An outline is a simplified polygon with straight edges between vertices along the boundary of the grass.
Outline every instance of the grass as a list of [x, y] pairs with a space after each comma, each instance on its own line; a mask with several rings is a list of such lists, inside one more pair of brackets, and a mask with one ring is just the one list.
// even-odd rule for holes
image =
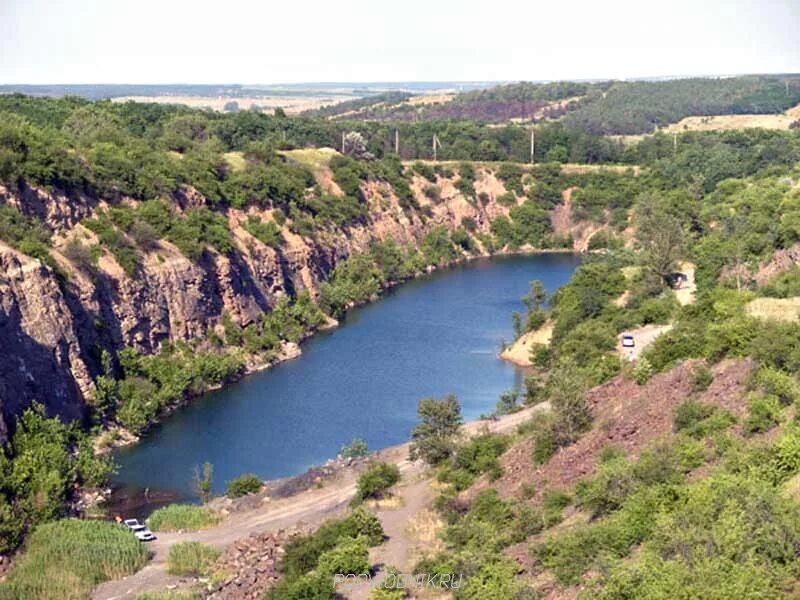
[[176, 575], [199, 576], [209, 574], [211, 566], [220, 555], [220, 551], [213, 547], [199, 542], [184, 542], [173, 545], [170, 549], [168, 556], [168, 564], [167, 569], [169, 574]]
[[795, 322], [800, 320], [800, 297], [795, 297], [791, 298], [758, 298], [748, 303], [745, 308], [748, 314], [755, 317], [766, 320], [772, 320], [784, 322]]
[[300, 149], [281, 151], [280, 153], [289, 159], [308, 167], [314, 172], [329, 167], [331, 158], [338, 154], [337, 151], [331, 148], [309, 148], [305, 149]]
[[743, 114], [737, 115], [702, 116], [687, 117], [676, 123], [671, 124], [663, 130], [668, 133], [680, 133], [688, 131], [728, 131], [755, 128], [783, 130], [788, 130], [791, 123], [796, 119], [786, 114]]
[[181, 530], [186, 531], [194, 531], [210, 527], [218, 523], [220, 518], [209, 509], [199, 506], [174, 504], [155, 510], [146, 522], [153, 531], [169, 532]]
[[247, 164], [243, 153], [238, 151], [228, 152], [223, 155], [223, 157], [226, 162], [231, 168], [235, 172], [243, 171], [246, 168]]
[[141, 569], [148, 560], [148, 550], [124, 526], [104, 521], [85, 521], [73, 519], [67, 519], [41, 525], [28, 538], [24, 552], [10, 573], [5, 583], [0, 586], [0, 597], [46, 600], [76, 600], [89, 598], [93, 589], [102, 582], [127, 576]]

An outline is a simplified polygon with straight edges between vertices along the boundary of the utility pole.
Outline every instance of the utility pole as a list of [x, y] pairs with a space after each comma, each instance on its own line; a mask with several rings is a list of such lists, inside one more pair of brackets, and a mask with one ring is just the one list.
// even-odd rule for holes
[[437, 146], [441, 149], [441, 145], [439, 141], [438, 136], [434, 133], [432, 144], [434, 161], [438, 161], [437, 152]]
[[399, 156], [400, 153], [399, 148], [399, 131], [397, 128], [395, 131], [395, 153]]
[[675, 156], [677, 153], [677, 136], [678, 136], [677, 132], [673, 132], [673, 152]]
[[342, 132], [341, 151], [342, 154], [346, 153], [345, 152], [345, 134], [343, 130]]
[[534, 128], [531, 128], [530, 151], [530, 164], [534, 164], [535, 141], [535, 132]]

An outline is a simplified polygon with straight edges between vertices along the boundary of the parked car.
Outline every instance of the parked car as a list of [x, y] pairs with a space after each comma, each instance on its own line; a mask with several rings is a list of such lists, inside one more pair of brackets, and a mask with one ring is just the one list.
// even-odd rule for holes
[[137, 519], [128, 519], [123, 521], [124, 525], [129, 528], [138, 539], [143, 542], [147, 542], [155, 540], [156, 536], [144, 525]]
[[634, 338], [631, 334], [626, 334], [622, 336], [622, 346], [625, 347], [631, 348], [635, 347], [635, 343]]

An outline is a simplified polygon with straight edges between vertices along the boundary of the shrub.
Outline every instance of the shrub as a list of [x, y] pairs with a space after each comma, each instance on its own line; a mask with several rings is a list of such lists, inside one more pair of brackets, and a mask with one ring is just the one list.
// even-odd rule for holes
[[723, 430], [735, 422], [735, 418], [730, 413], [715, 406], [698, 402], [690, 399], [678, 406], [676, 410], [673, 425], [675, 431], [697, 438], [705, 437], [715, 432]]
[[376, 545], [382, 542], [384, 534], [381, 524], [376, 516], [362, 508], [358, 508], [342, 519], [328, 521], [312, 534], [295, 538], [290, 541], [285, 548], [286, 552], [279, 568], [288, 578], [292, 579], [303, 575], [316, 568], [320, 556], [325, 552], [334, 548], [342, 538], [353, 538], [364, 536], [368, 545]]
[[428, 199], [435, 204], [439, 203], [441, 200], [441, 191], [438, 185], [433, 184], [429, 184], [424, 187], [423, 192]]
[[497, 479], [503, 474], [498, 458], [504, 453], [508, 446], [508, 440], [505, 436], [487, 432], [472, 438], [457, 448], [451, 462], [439, 473], [439, 480], [453, 485], [457, 491], [461, 491], [470, 486], [476, 477], [484, 473], [489, 473], [491, 479]]
[[358, 537], [342, 541], [333, 548], [322, 553], [319, 557], [317, 571], [332, 576], [338, 574], [345, 575], [349, 574], [358, 575], [369, 575], [370, 569], [368, 558], [368, 546], [364, 537]]
[[650, 362], [646, 357], [641, 357], [636, 363], [632, 372], [632, 376], [635, 382], [640, 385], [646, 384], [654, 374], [654, 370]]
[[254, 237], [266, 245], [277, 249], [283, 241], [280, 228], [276, 223], [271, 221], [267, 222], [263, 222], [260, 218], [253, 216], [249, 216], [246, 222], [244, 223], [243, 228]]
[[524, 598], [525, 584], [516, 578], [521, 568], [514, 560], [503, 558], [490, 563], [481, 565], [477, 572], [468, 578], [462, 588], [458, 590], [456, 597], [460, 600], [502, 600], [516, 598]]
[[208, 545], [197, 542], [188, 541], [175, 544], [169, 549], [167, 569], [168, 573], [175, 575], [196, 576], [209, 575], [211, 566], [220, 555], [220, 551]]
[[751, 383], [753, 386], [761, 390], [766, 394], [776, 396], [783, 405], [788, 405], [797, 401], [800, 396], [800, 390], [794, 377], [784, 372], [768, 366], [760, 368], [753, 376]]
[[174, 504], [155, 510], [147, 520], [149, 527], [154, 531], [168, 532], [175, 531], [194, 531], [214, 526], [219, 522], [219, 517], [208, 508], [198, 506]]
[[123, 526], [105, 521], [86, 521], [68, 519], [40, 525], [28, 538], [25, 551], [16, 561], [4, 584], [0, 584], [0, 597], [5, 590], [14, 598], [34, 598], [42, 600], [82, 600], [89, 597], [96, 586], [104, 581], [122, 578], [135, 572], [146, 564], [148, 557], [147, 548], [142, 544]]
[[266, 596], [267, 600], [329, 600], [335, 596], [335, 591], [332, 577], [324, 573], [311, 572], [305, 575], [289, 579], [284, 579], [275, 586], [269, 589]]
[[340, 453], [343, 458], [361, 458], [367, 456], [369, 452], [367, 442], [361, 438], [354, 438], [349, 444], [342, 447]]
[[357, 492], [353, 502], [358, 503], [368, 498], [377, 498], [382, 496], [386, 491], [400, 480], [400, 472], [397, 464], [383, 463], [381, 462], [370, 465], [365, 472], [360, 475], [357, 484]]
[[691, 381], [692, 389], [695, 392], [705, 391], [713, 381], [714, 377], [710, 369], [702, 363], [698, 363], [694, 368], [692, 372], [692, 377]]
[[758, 395], [751, 395], [749, 400], [748, 415], [743, 424], [743, 431], [747, 434], [753, 434], [767, 431], [776, 425], [780, 422], [781, 407], [779, 399], [775, 396], [771, 395], [762, 396]]
[[251, 474], [244, 474], [229, 482], [227, 488], [226, 495], [231, 498], [236, 498], [259, 492], [263, 484], [262, 480], [257, 475]]

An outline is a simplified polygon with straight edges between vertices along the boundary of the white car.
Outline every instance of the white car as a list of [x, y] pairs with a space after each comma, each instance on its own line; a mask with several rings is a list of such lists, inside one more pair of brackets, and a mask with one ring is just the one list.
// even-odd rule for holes
[[622, 346], [624, 347], [631, 348], [635, 347], [635, 343], [634, 338], [632, 335], [627, 334], [622, 336]]
[[155, 540], [156, 536], [144, 525], [136, 519], [127, 519], [122, 523], [129, 528], [140, 541], [147, 542]]

